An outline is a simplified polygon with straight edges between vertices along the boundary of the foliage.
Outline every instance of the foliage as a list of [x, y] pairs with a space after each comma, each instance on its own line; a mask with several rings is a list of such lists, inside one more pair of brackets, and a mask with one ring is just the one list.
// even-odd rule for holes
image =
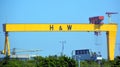
[[120, 67], [120, 56], [117, 56], [114, 61], [110, 61], [103, 59], [100, 64], [96, 61], [81, 61], [80, 65], [82, 66], [80, 67]]
[[120, 67], [120, 56], [117, 56], [115, 59], [115, 61], [113, 61], [112, 66], [113, 67]]
[[0, 62], [0, 67], [22, 67], [23, 61], [18, 60], [14, 59], [4, 58], [3, 61]]
[[56, 56], [51, 56], [47, 57], [43, 58], [45, 57], [41, 57], [39, 56], [40, 57], [35, 57], [35, 60], [38, 67], [77, 67], [77, 62], [69, 57], [65, 56], [58, 56], [54, 55]]
[[30, 60], [24, 61], [16, 59], [5, 59], [2, 61], [0, 61], [0, 67], [77, 67], [77, 62], [71, 58], [66, 56], [58, 56], [54, 55], [56, 56], [41, 57], [41, 56], [34, 57], [34, 60]]
[[[34, 57], [34, 60], [28, 60], [24, 61], [22, 60], [18, 60], [18, 58], [14, 59], [9, 59], [9, 57], [4, 58], [1, 62], [0, 60], [0, 67], [77, 67], [78, 66], [78, 62], [77, 62], [71, 58], [66, 56], [61, 56], [53, 55], [55, 56], [50, 56], [44, 57], [40, 56]], [[99, 65], [97, 61], [89, 61], [91, 60], [87, 61], [89, 60], [85, 61], [81, 61], [80, 64], [81, 67], [120, 67], [120, 56], [117, 56], [114, 61], [109, 61], [104, 59], [101, 61], [101, 65], [100, 63]]]

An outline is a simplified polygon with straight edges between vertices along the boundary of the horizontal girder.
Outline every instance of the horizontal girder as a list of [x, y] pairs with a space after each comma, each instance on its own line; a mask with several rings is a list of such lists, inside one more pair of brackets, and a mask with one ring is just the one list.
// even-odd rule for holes
[[117, 24], [4, 24], [4, 31], [7, 32], [61, 32], [59, 31], [64, 32], [71, 32], [69, 31], [73, 32], [86, 31], [117, 31]]

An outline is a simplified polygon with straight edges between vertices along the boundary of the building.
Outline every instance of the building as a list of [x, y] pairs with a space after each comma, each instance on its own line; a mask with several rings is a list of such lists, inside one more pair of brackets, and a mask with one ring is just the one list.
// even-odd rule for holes
[[[35, 55], [23, 54], [17, 54], [15, 55], [10, 55], [10, 59], [16, 59], [25, 61], [28, 60], [33, 60], [35, 56], [36, 57], [39, 55]], [[0, 59], [1, 62], [5, 57], [6, 56], [1, 56]]]
[[93, 52], [88, 49], [83, 49], [79, 50], [75, 50], [73, 53], [72, 51], [72, 58], [76, 60], [92, 60], [97, 61], [98, 60], [102, 60], [102, 57], [100, 53], [97, 54], [96, 52]]

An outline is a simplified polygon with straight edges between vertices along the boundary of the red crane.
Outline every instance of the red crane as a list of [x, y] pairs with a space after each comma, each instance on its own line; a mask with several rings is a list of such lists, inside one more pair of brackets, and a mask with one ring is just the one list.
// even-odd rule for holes
[[[91, 22], [88, 23], [93, 24], [103, 24], [102, 20], [103, 21], [104, 20], [104, 16], [96, 16], [94, 17], [89, 17], [89, 21]], [[96, 31], [94, 32], [96, 36], [100, 35], [100, 31]]]

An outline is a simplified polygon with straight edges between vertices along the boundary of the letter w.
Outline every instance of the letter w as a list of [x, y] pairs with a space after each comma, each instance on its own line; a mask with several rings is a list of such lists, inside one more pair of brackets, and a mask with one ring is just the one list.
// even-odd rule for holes
[[72, 29], [72, 25], [67, 25], [68, 30], [71, 30]]

